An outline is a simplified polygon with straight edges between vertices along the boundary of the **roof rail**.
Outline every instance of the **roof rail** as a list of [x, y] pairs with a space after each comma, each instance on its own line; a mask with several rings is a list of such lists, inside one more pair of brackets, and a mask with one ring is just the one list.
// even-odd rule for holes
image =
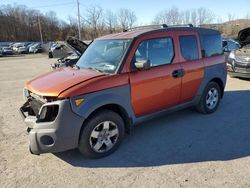
[[193, 24], [177, 24], [175, 25], [171, 25], [168, 27], [194, 27]]
[[146, 28], [151, 29], [165, 28], [172, 27], [194, 27], [193, 24], [182, 24], [172, 25], [168, 26], [167, 24], [156, 24], [154, 25], [148, 25], [135, 27], [127, 29], [124, 29], [123, 32], [131, 31], [139, 29], [148, 29]]
[[148, 29], [146, 28], [151, 29], [165, 28], [169, 27], [165, 24], [157, 24], [153, 25], [148, 25], [135, 27], [127, 29], [124, 29], [123, 32], [131, 31], [139, 29]]

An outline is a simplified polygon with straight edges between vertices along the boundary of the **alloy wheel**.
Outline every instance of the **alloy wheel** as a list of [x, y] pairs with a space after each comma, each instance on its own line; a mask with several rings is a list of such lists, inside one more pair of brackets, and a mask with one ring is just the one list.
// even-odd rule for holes
[[115, 145], [117, 141], [119, 136], [119, 132], [118, 127], [114, 122], [110, 121], [104, 121], [97, 125], [92, 131], [90, 135], [89, 142], [92, 149], [96, 152], [101, 153], [109, 151]]

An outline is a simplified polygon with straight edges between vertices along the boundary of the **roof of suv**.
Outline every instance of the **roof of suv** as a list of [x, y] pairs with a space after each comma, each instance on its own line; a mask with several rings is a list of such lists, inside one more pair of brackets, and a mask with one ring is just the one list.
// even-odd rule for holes
[[139, 36], [145, 34], [157, 32], [168, 31], [193, 31], [197, 32], [201, 35], [213, 35], [220, 34], [220, 32], [216, 30], [204, 28], [194, 27], [174, 27], [156, 28], [145, 28], [141, 27], [143, 28], [137, 28], [133, 30], [119, 33], [111, 34], [98, 38], [98, 40], [113, 39], [131, 39]]

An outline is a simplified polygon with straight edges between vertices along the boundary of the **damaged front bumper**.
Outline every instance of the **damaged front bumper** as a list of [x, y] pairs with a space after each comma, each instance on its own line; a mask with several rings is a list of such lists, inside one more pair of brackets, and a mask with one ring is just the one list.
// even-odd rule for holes
[[228, 59], [227, 66], [228, 74], [232, 77], [233, 77], [250, 78], [250, 62], [241, 62], [234, 59]]
[[[29, 136], [30, 150], [31, 154], [52, 153], [64, 151], [78, 147], [78, 142], [80, 130], [84, 119], [78, 115], [72, 112], [70, 103], [69, 99], [56, 101], [49, 102], [42, 105], [37, 115], [32, 114], [32, 109], [31, 102], [27, 101], [20, 109], [20, 113], [24, 121], [27, 126], [27, 131]], [[52, 108], [57, 108], [57, 110], [51, 111]]]

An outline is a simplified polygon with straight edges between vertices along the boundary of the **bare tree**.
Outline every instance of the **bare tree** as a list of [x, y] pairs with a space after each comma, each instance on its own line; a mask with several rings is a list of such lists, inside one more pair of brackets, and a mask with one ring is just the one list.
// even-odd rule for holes
[[101, 7], [97, 6], [93, 6], [86, 9], [86, 13], [85, 17], [87, 17], [84, 19], [90, 27], [92, 29], [91, 34], [91, 35], [93, 39], [99, 36], [99, 35], [98, 31], [101, 26], [102, 28], [104, 24], [103, 21], [104, 23], [103, 14], [103, 9]]
[[135, 23], [137, 20], [137, 18], [135, 12], [129, 9], [123, 8], [122, 8], [118, 11], [117, 15], [118, 17], [118, 21], [123, 30], [133, 27]]
[[217, 23], [219, 23], [219, 24], [223, 22], [222, 18], [221, 17], [217, 17]]
[[202, 8], [197, 9], [197, 15], [198, 21], [198, 25], [201, 25], [206, 23], [206, 24], [210, 23], [214, 20], [214, 16], [212, 12], [209, 10], [205, 8], [200, 7]]
[[183, 14], [184, 15], [183, 17], [183, 21], [186, 25], [187, 24], [191, 23], [191, 11], [189, 10], [185, 10]]
[[197, 26], [197, 15], [196, 10], [192, 10], [191, 15], [191, 21], [194, 26]]
[[156, 15], [155, 19], [154, 19], [153, 23], [158, 24], [163, 24], [174, 25], [182, 23], [183, 18], [181, 14], [181, 13], [178, 8], [174, 7], [173, 7], [170, 9], [162, 11]]
[[165, 23], [171, 25], [186, 24], [191, 23], [196, 26], [199, 25], [206, 23], [210, 23], [212, 22], [214, 17], [212, 12], [209, 10], [204, 8], [194, 9], [190, 10], [190, 9], [182, 11], [175, 7], [173, 7], [170, 9], [159, 12], [154, 19], [153, 23], [161, 23], [161, 24]]
[[173, 25], [180, 24], [181, 22], [180, 17], [180, 13], [178, 8], [174, 7], [173, 7], [168, 11], [169, 23], [169, 24]]
[[153, 21], [152, 20], [152, 24], [167, 24], [168, 22], [168, 14], [167, 10], [163, 10], [165, 11], [162, 11], [157, 14], [156, 15]]
[[250, 13], [247, 13], [245, 17], [245, 19], [250, 19]]
[[228, 21], [232, 21], [235, 20], [235, 14], [231, 13], [228, 13], [227, 17], [228, 15]]
[[114, 32], [116, 27], [117, 27], [117, 17], [111, 10], [107, 10], [106, 13], [105, 19], [106, 23], [109, 33], [113, 33]]

